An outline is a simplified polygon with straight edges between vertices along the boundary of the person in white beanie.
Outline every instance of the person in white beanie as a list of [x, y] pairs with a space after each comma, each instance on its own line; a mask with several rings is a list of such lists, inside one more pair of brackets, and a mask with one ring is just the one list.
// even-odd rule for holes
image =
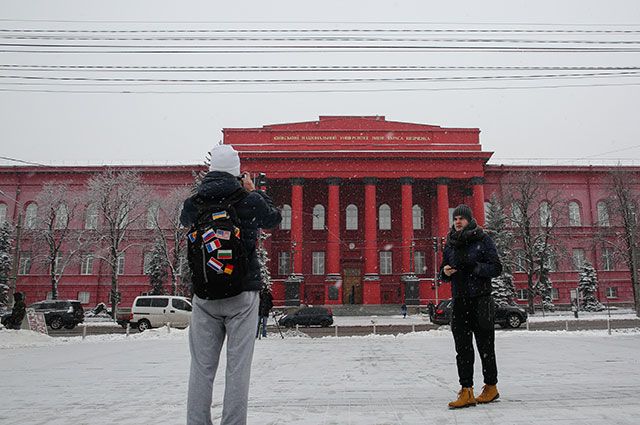
[[240, 173], [240, 161], [238, 153], [231, 145], [215, 145], [211, 151], [210, 169], [199, 186], [195, 195], [185, 200], [180, 222], [188, 228], [196, 223], [204, 205], [217, 203], [221, 204], [230, 199], [240, 199], [233, 203], [240, 230], [240, 237], [248, 258], [248, 272], [242, 282], [242, 291], [239, 295], [220, 299], [209, 299], [206, 282], [198, 281], [194, 272], [193, 287], [193, 309], [189, 330], [189, 340], [191, 359], [187, 407], [187, 425], [212, 425], [211, 412], [213, 384], [223, 343], [227, 338], [227, 353], [226, 380], [221, 425], [246, 425], [250, 373], [255, 341], [255, 331], [258, 318], [259, 292], [264, 286], [256, 253], [256, 242], [260, 228], [273, 228], [281, 222], [280, 212], [265, 193], [256, 189], [250, 177]]

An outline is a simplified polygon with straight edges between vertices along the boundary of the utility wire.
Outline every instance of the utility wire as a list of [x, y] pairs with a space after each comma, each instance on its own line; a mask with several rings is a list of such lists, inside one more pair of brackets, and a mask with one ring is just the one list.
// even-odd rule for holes
[[305, 79], [186, 79], [152, 78], [100, 78], [78, 77], [60, 77], [25, 75], [0, 75], [0, 79], [39, 81], [72, 82], [107, 82], [146, 83], [174, 83], [215, 84], [279, 84], [322, 83], [358, 83], [381, 82], [425, 82], [458, 81], [499, 80], [526, 80], [560, 78], [620, 77], [635, 77], [640, 75], [640, 71], [624, 71], [622, 72], [604, 72], [557, 74], [504, 75], [466, 76], [434, 77], [409, 77], [387, 78], [327, 78]]
[[630, 66], [414, 66], [410, 65], [404, 66], [379, 66], [375, 65], [369, 66], [317, 66], [313, 65], [305, 66], [138, 66], [116, 65], [33, 65], [11, 64], [0, 64], [0, 70], [50, 72], [68, 71], [73, 72], [77, 71], [108, 72], [236, 72], [361, 72], [438, 71], [457, 71], [466, 70], [489, 71], [590, 71], [639, 70], [640, 67]]
[[271, 29], [266, 28], [262, 29], [160, 29], [106, 30], [86, 29], [82, 30], [60, 29], [0, 29], [0, 33], [13, 33], [36, 34], [48, 33], [59, 34], [187, 34], [191, 33], [202, 34], [273, 33], [350, 33], [381, 33], [404, 34], [454, 33], [489, 34], [623, 34], [640, 34], [640, 30], [577, 30], [555, 29], [547, 30], [525, 29], [412, 29], [408, 28], [398, 29], [387, 29], [383, 28], [375, 29], [356, 29], [352, 28], [314, 29], [303, 28], [297, 29]]
[[[293, 89], [271, 90], [204, 90], [190, 91], [144, 90], [122, 89], [114, 87], [114, 90], [81, 90], [59, 89], [28, 89], [0, 88], [0, 92], [17, 92], [50, 93], [91, 94], [200, 94], [289, 94], [312, 93], [369, 93], [384, 92], [455, 91], [500, 90], [521, 90], [544, 89], [575, 88], [618, 87], [631, 87], [640, 86], [640, 82], [636, 83], [620, 83], [558, 84], [539, 86], [495, 86], [473, 87], [428, 87], [369, 89]], [[0, 85], [8, 85], [8, 83], [3, 83]]]
[[[640, 53], [640, 48], [632, 47], [611, 48], [607, 47], [543, 47], [511, 46], [496, 47], [492, 46], [416, 46], [326, 45], [303, 45], [299, 46], [273, 45], [221, 46], [179, 46], [93, 45], [0, 43], [0, 53], [35, 53], [58, 54], [174, 54], [244, 54], [303, 53], [369, 53], [376, 53], [457, 52], [471, 53], [475, 52], [490, 53], [632, 53]], [[86, 49], [101, 49], [99, 50], [84, 50]], [[121, 49], [119, 50], [105, 50], [107, 49]]]

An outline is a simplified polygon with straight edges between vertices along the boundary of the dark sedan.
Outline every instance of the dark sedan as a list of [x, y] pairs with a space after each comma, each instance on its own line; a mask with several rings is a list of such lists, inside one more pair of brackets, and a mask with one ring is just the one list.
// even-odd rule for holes
[[327, 327], [333, 325], [333, 318], [332, 311], [329, 309], [321, 307], [304, 307], [292, 313], [286, 314], [280, 318], [278, 322], [280, 326], [291, 328], [297, 325], [302, 326], [318, 326]]
[[[518, 328], [521, 324], [526, 322], [528, 316], [525, 309], [515, 304], [496, 305], [495, 323], [504, 328], [508, 327], [513, 328]], [[433, 324], [447, 325], [451, 323], [452, 307], [453, 301], [450, 299], [439, 302], [436, 308], [432, 320]]]
[[73, 329], [75, 326], [84, 321], [84, 310], [80, 302], [76, 300], [48, 300], [34, 303], [28, 307], [33, 309], [37, 312], [41, 312], [44, 314], [46, 324], [55, 330], [61, 329], [63, 326], [67, 329]]

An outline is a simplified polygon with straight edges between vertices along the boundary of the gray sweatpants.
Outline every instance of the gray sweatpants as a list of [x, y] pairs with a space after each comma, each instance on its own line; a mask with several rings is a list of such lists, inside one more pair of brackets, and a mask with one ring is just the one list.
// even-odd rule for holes
[[189, 340], [191, 356], [191, 364], [188, 391], [187, 412], [187, 425], [212, 425], [211, 412], [213, 384], [223, 343], [227, 336], [227, 354], [226, 381], [221, 425], [246, 425], [250, 373], [255, 341], [255, 327], [258, 319], [259, 291], [242, 292], [236, 297], [219, 300], [205, 300], [194, 296], [192, 313], [189, 331]]

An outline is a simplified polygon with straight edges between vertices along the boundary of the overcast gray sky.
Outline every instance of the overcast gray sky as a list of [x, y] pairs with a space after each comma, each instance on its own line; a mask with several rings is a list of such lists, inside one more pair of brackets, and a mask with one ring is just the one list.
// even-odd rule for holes
[[[220, 139], [223, 127], [258, 127], [267, 124], [316, 120], [319, 115], [385, 115], [387, 119], [452, 127], [480, 127], [483, 149], [495, 152], [493, 162], [513, 162], [513, 158], [640, 159], [640, 140], [637, 121], [640, 78], [636, 74], [612, 77], [524, 80], [428, 81], [271, 84], [194, 84], [126, 83], [29, 79], [33, 77], [222, 79], [315, 78], [444, 78], [512, 75], [510, 71], [463, 70], [434, 72], [314, 73], [152, 73], [73, 71], [0, 68], [0, 156], [42, 163], [99, 163], [140, 162], [167, 163], [200, 162], [212, 143]], [[414, 1], [338, 1], [172, 2], [164, 0], [91, 2], [3, 1], [0, 25], [4, 47], [0, 53], [1, 65], [164, 66], [374, 66], [640, 67], [640, 12], [639, 1], [481, 1], [469, 0], [446, 2]], [[558, 41], [577, 40], [571, 47], [628, 48], [622, 52], [501, 52], [412, 50], [331, 52], [310, 48], [301, 52], [141, 54], [104, 53], [107, 48], [94, 48], [92, 53], [69, 47], [64, 53], [41, 53], [51, 47], [5, 46], [11, 44], [86, 43], [90, 44], [175, 46], [212, 43], [216, 41], [58, 40], [51, 35], [74, 34], [62, 31], [203, 30], [318, 30], [322, 29], [359, 30], [419, 30], [412, 32], [388, 32], [385, 36], [428, 40], [387, 42], [359, 41], [360, 45], [498, 46], [487, 42], [461, 44], [460, 39], [509, 39], [528, 40], [526, 47], [561, 47]], [[577, 30], [582, 33], [472, 33], [471, 29]], [[95, 37], [142, 37], [145, 33], [102, 33]], [[39, 34], [23, 30], [49, 30], [41, 40], [14, 37]], [[295, 40], [257, 41], [248, 44], [297, 44]], [[525, 70], [523, 74], [556, 74], [553, 70]], [[305, 36], [301, 33], [274, 33], [282, 38]], [[355, 35], [376, 37], [382, 34], [360, 31]], [[239, 41], [224, 41], [229, 48], [237, 48]], [[270, 33], [249, 33], [244, 36], [265, 37]], [[428, 33], [432, 29], [466, 31]]]

